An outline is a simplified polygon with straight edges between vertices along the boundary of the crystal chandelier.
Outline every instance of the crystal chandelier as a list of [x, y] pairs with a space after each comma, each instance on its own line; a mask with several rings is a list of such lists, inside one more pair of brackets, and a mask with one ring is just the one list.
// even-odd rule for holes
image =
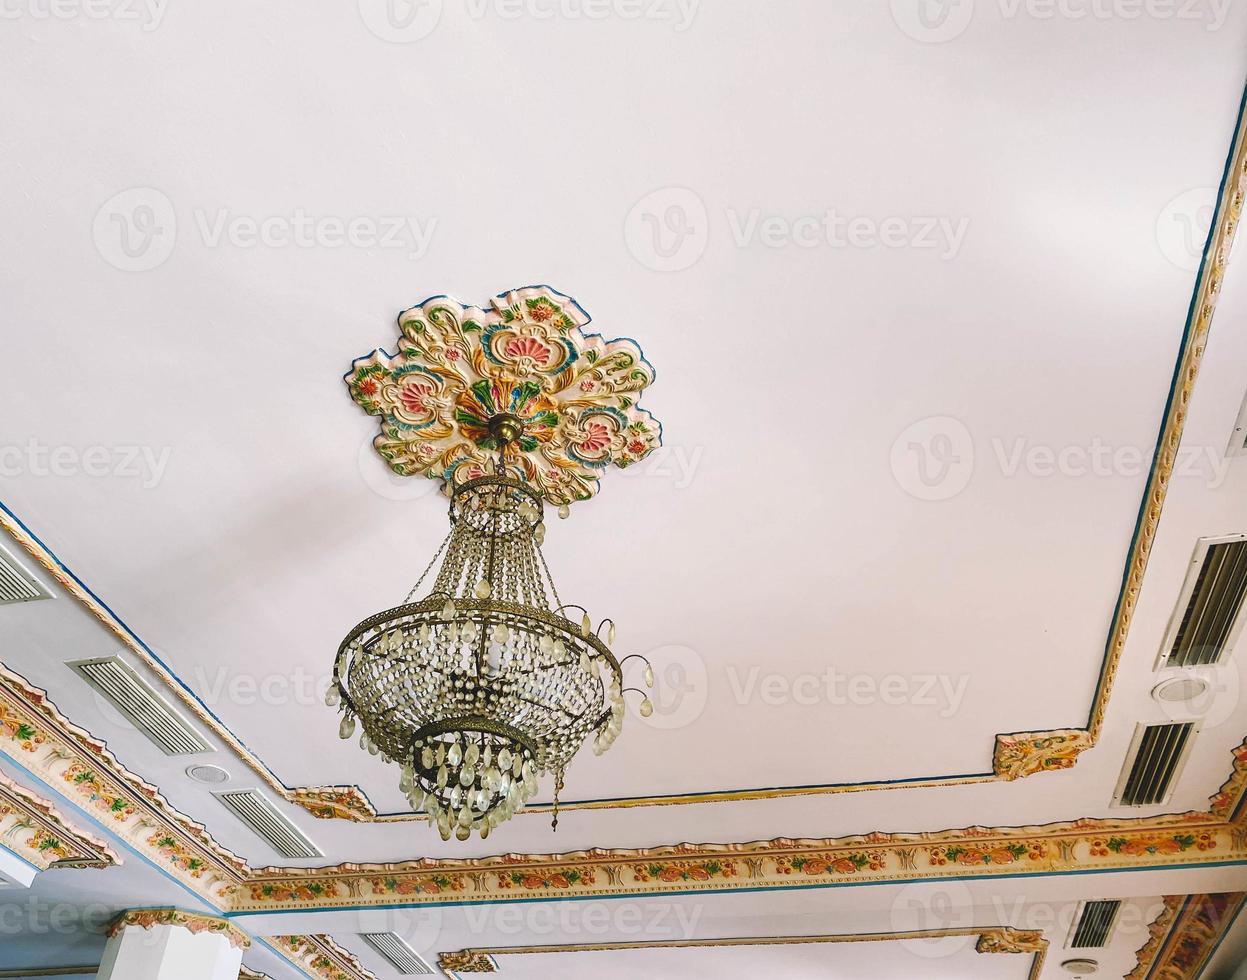
[[[424, 810], [443, 838], [467, 839], [474, 830], [483, 837], [522, 808], [537, 790], [539, 774], [555, 774], [554, 827], [565, 767], [589, 736], [598, 755], [613, 744], [623, 725], [625, 692], [641, 693], [640, 714], [649, 716], [653, 703], [637, 688], [624, 688], [623, 667], [610, 650], [617, 630], [609, 618], [594, 626], [586, 610], [561, 601], [541, 550], [545, 534], [543, 495], [507, 468], [505, 451], [523, 435], [524, 420], [502, 412], [487, 421], [499, 453], [494, 472], [450, 486], [450, 532], [403, 605], [373, 615], [351, 630], [339, 647], [328, 702], [343, 707], [340, 736], [347, 740], [361, 726], [360, 747], [401, 767], [399, 787], [417, 811]], [[443, 558], [427, 596], [414, 598], [439, 557]], [[643, 657], [643, 661], [646, 686], [653, 684], [652, 666]], [[581, 614], [577, 622], [564, 615], [574, 609]]]

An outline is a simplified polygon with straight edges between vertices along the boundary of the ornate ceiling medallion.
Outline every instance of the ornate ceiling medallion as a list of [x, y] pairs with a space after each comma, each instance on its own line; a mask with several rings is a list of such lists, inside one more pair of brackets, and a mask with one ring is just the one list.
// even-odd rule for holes
[[[633, 463], [657, 445], [658, 426], [633, 398], [654, 376], [632, 341], [605, 342], [579, 332], [587, 319], [573, 301], [543, 286], [507, 293], [488, 311], [437, 298], [401, 315], [403, 338], [396, 358], [376, 351], [347, 376], [353, 395], [365, 409], [384, 418], [378, 448], [399, 473], [443, 478], [450, 496], [450, 532], [401, 606], [378, 613], [356, 626], [340, 644], [327, 703], [342, 707], [341, 738], [351, 738], [362, 725], [361, 748], [401, 766], [400, 790], [435, 823], [443, 839], [467, 839], [474, 829], [484, 838], [535, 794], [539, 774], [555, 773], [555, 829], [564, 769], [590, 735], [599, 754], [612, 744], [622, 727], [626, 691], [641, 693], [643, 715], [653, 708], [639, 688], [625, 688], [623, 665], [611, 651], [616, 625], [607, 618], [594, 627], [587, 610], [561, 601], [542, 552], [547, 500], [567, 516], [568, 501], [593, 495], [601, 467]], [[422, 583], [440, 556], [443, 560], [429, 592], [417, 599]], [[654, 681], [649, 663], [639, 656], [647, 686]]]
[[380, 350], [356, 361], [345, 378], [353, 399], [367, 412], [381, 418], [381, 434], [373, 441], [378, 452], [397, 474], [439, 479], [447, 486], [489, 473], [499, 442], [489, 420], [505, 413], [522, 423], [522, 434], [508, 449], [525, 480], [557, 507], [595, 494], [602, 471], [612, 464], [623, 468], [641, 460], [661, 443], [661, 426], [637, 404], [642, 391], [652, 383], [655, 373], [634, 341], [583, 333], [590, 319], [574, 300], [545, 286], [516, 289], [493, 299], [489, 309], [466, 306], [448, 297], [433, 297], [399, 315], [400, 337], [396, 356]]

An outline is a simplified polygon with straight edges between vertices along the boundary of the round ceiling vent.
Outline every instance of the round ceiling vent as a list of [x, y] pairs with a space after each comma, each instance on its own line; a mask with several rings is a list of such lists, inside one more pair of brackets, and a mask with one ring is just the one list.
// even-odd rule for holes
[[1079, 977], [1090, 975], [1098, 972], [1098, 961], [1091, 959], [1080, 958], [1065, 961], [1061, 964], [1062, 968], [1074, 976]]
[[1170, 704], [1191, 702], [1204, 695], [1210, 686], [1206, 679], [1197, 676], [1185, 675], [1166, 680], [1155, 687], [1152, 692], [1153, 697], [1160, 702]]
[[191, 779], [201, 783], [217, 785], [227, 782], [230, 778], [229, 772], [217, 766], [206, 764], [197, 764], [187, 768], [186, 773]]

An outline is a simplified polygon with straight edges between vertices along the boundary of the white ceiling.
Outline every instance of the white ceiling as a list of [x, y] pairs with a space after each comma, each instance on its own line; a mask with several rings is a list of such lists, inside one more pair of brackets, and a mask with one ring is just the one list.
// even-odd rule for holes
[[[359, 619], [402, 598], [445, 531], [443, 507], [422, 486], [391, 479], [366, 445], [376, 430], [340, 382], [353, 358], [394, 342], [396, 312], [438, 292], [476, 304], [509, 287], [544, 281], [580, 300], [603, 335], [636, 337], [659, 374], [643, 402], [663, 424], [667, 449], [552, 526], [546, 553], [565, 597], [620, 620], [620, 653], [649, 652], [667, 688], [650, 723], [634, 715], [611, 753], [574, 764], [564, 798], [578, 800], [987, 773], [995, 733], [1085, 725], [1144, 484], [1141, 469], [1104, 475], [1009, 471], [1016, 449], [1106, 446], [1147, 455], [1155, 442], [1196, 277], [1178, 233], [1220, 180], [1247, 69], [1247, 9], [1235, 4], [1214, 21], [1006, 16], [1009, 5], [980, 3], [962, 35], [933, 45], [905, 34], [905, 4], [698, 5], [684, 30], [671, 21], [482, 15], [447, 5], [431, 35], [406, 44], [379, 39], [352, 5], [316, 11], [283, 3], [166, 7], [158, 22], [15, 17], [0, 38], [0, 283], [1, 499], [289, 786], [358, 782], [382, 812], [402, 809], [394, 772], [337, 739], [335, 716], [297, 686], [327, 677], [337, 640]], [[542, 815], [520, 817], [488, 841], [446, 845], [415, 823], [362, 828], [287, 811], [336, 862], [926, 829], [1111, 815], [1110, 795], [1136, 722], [1161, 720], [1151, 669], [1197, 537], [1247, 529], [1247, 459], [1222, 456], [1247, 385], [1247, 279], [1240, 261], [1228, 279], [1183, 442], [1197, 475], [1174, 479], [1101, 744], [1071, 772], [1026, 781], [721, 804], [567, 812], [555, 839]], [[118, 644], [68, 598], [0, 613], [0, 655], [230, 847], [261, 865], [279, 859], [91, 693], [62, 663], [119, 652]], [[396, 216], [433, 229], [426, 248], [213, 244], [215, 224], [299, 215], [385, 225]], [[931, 218], [965, 234], [936, 248], [769, 245], [763, 234], [738, 242], [750, 220], [821, 218], [828, 210], [917, 233]], [[843, 676], [944, 677], [953, 692], [932, 704], [767, 704], [763, 677], [820, 676], [830, 667]], [[1203, 808], [1247, 729], [1234, 674], [1168, 809]], [[948, 416], [966, 428], [975, 463], [964, 489], [945, 500], [923, 489], [906, 448]], [[132, 203], [154, 206], [162, 227], [148, 271], [128, 271], [110, 214]], [[663, 271], [639, 214], [679, 203], [698, 229]], [[68, 447], [77, 475], [55, 475], [31, 457]], [[81, 473], [85, 451], [105, 446], [109, 476]], [[259, 783], [238, 760], [218, 752], [236, 787]], [[136, 446], [138, 475], [117, 471]]]

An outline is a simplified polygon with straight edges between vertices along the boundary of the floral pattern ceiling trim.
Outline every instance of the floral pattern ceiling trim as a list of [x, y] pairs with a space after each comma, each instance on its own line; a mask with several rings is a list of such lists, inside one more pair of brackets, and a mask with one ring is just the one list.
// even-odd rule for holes
[[31, 792], [0, 773], [0, 845], [9, 849], [43, 872], [53, 868], [105, 868], [119, 865], [123, 862], [104, 841], [73, 827], [51, 802]]
[[1165, 897], [1163, 910], [1149, 928], [1149, 939], [1137, 954], [1137, 966], [1124, 980], [1193, 980], [1201, 975], [1216, 949], [1242, 909], [1247, 898], [1246, 893], [1223, 893], [1207, 895], [1173, 896]]
[[484, 474], [499, 448], [487, 422], [493, 415], [510, 414], [523, 422], [523, 434], [509, 456], [555, 506], [586, 499], [596, 494], [602, 472], [611, 465], [623, 468], [640, 461], [661, 443], [661, 425], [637, 403], [655, 373], [634, 341], [584, 333], [590, 318], [573, 299], [543, 285], [509, 291], [494, 298], [488, 308], [466, 306], [449, 297], [433, 297], [399, 315], [398, 354], [378, 350], [356, 361], [345, 377], [352, 399], [369, 414], [380, 417], [381, 432], [373, 442], [382, 459], [398, 474], [458, 483]]
[[326, 935], [291, 935], [272, 937], [270, 941], [273, 948], [308, 977], [314, 980], [377, 980], [376, 976], [362, 965], [357, 958]]
[[828, 886], [857, 883], [1019, 875], [1247, 863], [1247, 740], [1235, 750], [1233, 771], [1205, 810], [1140, 818], [1086, 819], [1035, 827], [967, 828], [936, 833], [866, 835], [857, 837], [585, 851], [562, 854], [509, 855], [472, 859], [431, 859], [375, 865], [345, 864], [327, 868], [252, 867], [216, 843], [202, 826], [172, 808], [154, 788], [124, 768], [106, 748], [59, 713], [43, 693], [0, 665], [0, 751], [109, 826], [111, 831], [164, 868], [187, 887], [229, 913], [481, 902], [528, 901], [543, 897], [638, 896], [678, 892]]

